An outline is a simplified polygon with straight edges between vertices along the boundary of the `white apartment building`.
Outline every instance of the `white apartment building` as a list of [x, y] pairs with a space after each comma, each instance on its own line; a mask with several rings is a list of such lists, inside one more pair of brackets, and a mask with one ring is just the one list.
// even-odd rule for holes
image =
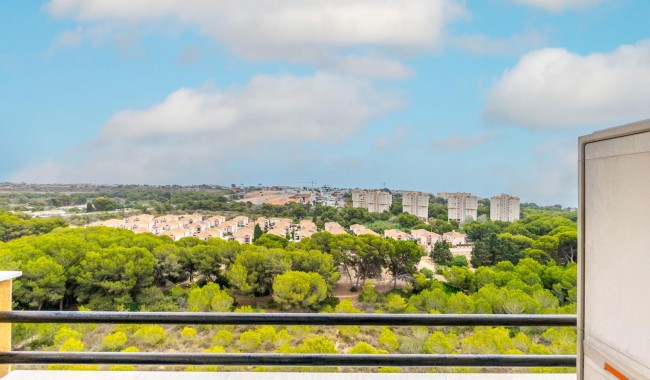
[[366, 190], [352, 190], [352, 206], [356, 208], [366, 208], [370, 212], [379, 212], [388, 211], [392, 204], [392, 195], [387, 192], [375, 190], [376, 191]]
[[462, 223], [477, 220], [478, 201], [478, 197], [473, 196], [469, 193], [455, 193], [449, 194], [448, 203], [448, 221], [454, 220]]
[[490, 219], [496, 221], [496, 220], [509, 222], [513, 222], [520, 219], [520, 200], [518, 197], [502, 194], [501, 195], [492, 197], [490, 203]]
[[424, 193], [416, 192], [407, 192], [402, 195], [403, 212], [408, 213], [414, 215], [423, 220], [426, 221], [428, 220], [429, 201], [429, 195]]

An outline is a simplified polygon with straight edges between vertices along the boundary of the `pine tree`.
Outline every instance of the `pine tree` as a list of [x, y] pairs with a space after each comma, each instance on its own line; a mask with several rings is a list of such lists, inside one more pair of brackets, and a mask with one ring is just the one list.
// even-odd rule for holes
[[255, 224], [253, 238], [253, 242], [254, 242], [264, 233], [259, 224]]
[[453, 256], [450, 250], [450, 244], [445, 241], [439, 241], [434, 244], [433, 252], [432, 250], [431, 256], [435, 264], [440, 265], [448, 265], [453, 258]]

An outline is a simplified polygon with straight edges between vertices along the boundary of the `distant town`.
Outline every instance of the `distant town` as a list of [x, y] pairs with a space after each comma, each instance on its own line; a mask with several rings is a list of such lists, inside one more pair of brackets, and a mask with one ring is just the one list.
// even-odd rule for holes
[[[233, 184], [230, 188], [206, 185], [185, 187], [177, 186], [164, 186], [158, 188], [179, 189], [228, 190], [232, 201], [260, 206], [264, 204], [277, 206], [297, 203], [309, 206], [319, 204], [337, 208], [346, 206], [354, 208], [361, 208], [374, 213], [388, 212], [393, 205], [393, 195], [401, 197], [402, 213], [414, 215], [426, 224], [429, 219], [429, 205], [432, 197], [445, 200], [447, 204], [447, 221], [461, 225], [478, 219], [479, 197], [463, 192], [455, 193], [441, 192], [434, 195], [425, 192], [331, 188], [327, 186], [318, 188], [281, 186], [265, 188], [257, 187], [240, 187]], [[269, 217], [259, 217], [254, 220], [242, 214], [229, 218], [223, 215], [194, 214], [178, 215], [169, 214], [157, 216], [146, 213], [92, 222], [86, 226], [103, 226], [130, 230], [136, 233], [149, 233], [168, 236], [175, 241], [188, 237], [195, 237], [204, 240], [215, 238], [238, 241], [243, 244], [253, 243], [255, 226], [259, 226], [263, 232], [297, 242], [320, 231], [312, 220], [293, 220], [289, 218]], [[445, 241], [455, 247], [467, 244], [467, 236], [454, 230], [440, 234], [423, 229], [413, 229], [409, 233], [395, 229], [387, 229], [379, 233], [360, 224], [353, 224], [347, 229], [337, 222], [326, 222], [320, 230], [335, 234], [374, 235], [397, 240], [413, 240], [429, 252], [437, 241]], [[489, 220], [513, 222], [520, 218], [520, 201], [518, 197], [505, 194], [490, 197]], [[0, 185], [0, 192], [15, 191], [59, 191], [76, 192], [93, 190], [98, 191], [116, 186], [78, 185], [34, 185], [5, 183]], [[81, 210], [92, 211], [87, 204], [76, 205], [31, 212], [34, 217], [66, 216], [73, 209], [75, 214]]]

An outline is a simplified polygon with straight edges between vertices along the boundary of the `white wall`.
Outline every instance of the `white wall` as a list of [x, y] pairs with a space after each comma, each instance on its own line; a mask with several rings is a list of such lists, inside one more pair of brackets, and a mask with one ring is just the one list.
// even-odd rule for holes
[[650, 120], [639, 123], [603, 131], [581, 138], [580, 144], [581, 150], [580, 170], [581, 217], [580, 260], [581, 290], [579, 312], [580, 345], [579, 352], [581, 359], [578, 369], [584, 379], [614, 379], [612, 373], [605, 370], [605, 362], [629, 378], [650, 378]]

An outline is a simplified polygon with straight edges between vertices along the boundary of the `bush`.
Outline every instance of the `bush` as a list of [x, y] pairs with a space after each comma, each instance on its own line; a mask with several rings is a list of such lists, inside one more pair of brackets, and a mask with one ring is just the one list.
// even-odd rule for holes
[[452, 266], [464, 267], [468, 267], [468, 262], [466, 257], [461, 255], [458, 255], [453, 257], [453, 259], [449, 261], [449, 266], [454, 267]]
[[119, 331], [108, 335], [104, 337], [102, 342], [105, 350], [112, 351], [117, 351], [121, 350], [125, 346], [128, 339], [127, 335], [123, 332]]
[[185, 326], [181, 332], [180, 334], [182, 338], [187, 339], [189, 340], [197, 335], [197, 330], [194, 328], [187, 326]]
[[134, 338], [139, 342], [143, 344], [150, 345], [154, 345], [162, 343], [165, 340], [166, 334], [165, 330], [159, 325], [146, 325], [137, 329], [134, 334]]
[[230, 331], [226, 330], [220, 330], [214, 335], [213, 340], [213, 341], [216, 345], [223, 346], [227, 346], [232, 343], [233, 337], [232, 333]]
[[258, 348], [262, 341], [260, 334], [256, 331], [251, 330], [247, 330], [240, 335], [239, 340], [239, 344], [242, 349], [246, 351], [250, 351], [254, 350]]

